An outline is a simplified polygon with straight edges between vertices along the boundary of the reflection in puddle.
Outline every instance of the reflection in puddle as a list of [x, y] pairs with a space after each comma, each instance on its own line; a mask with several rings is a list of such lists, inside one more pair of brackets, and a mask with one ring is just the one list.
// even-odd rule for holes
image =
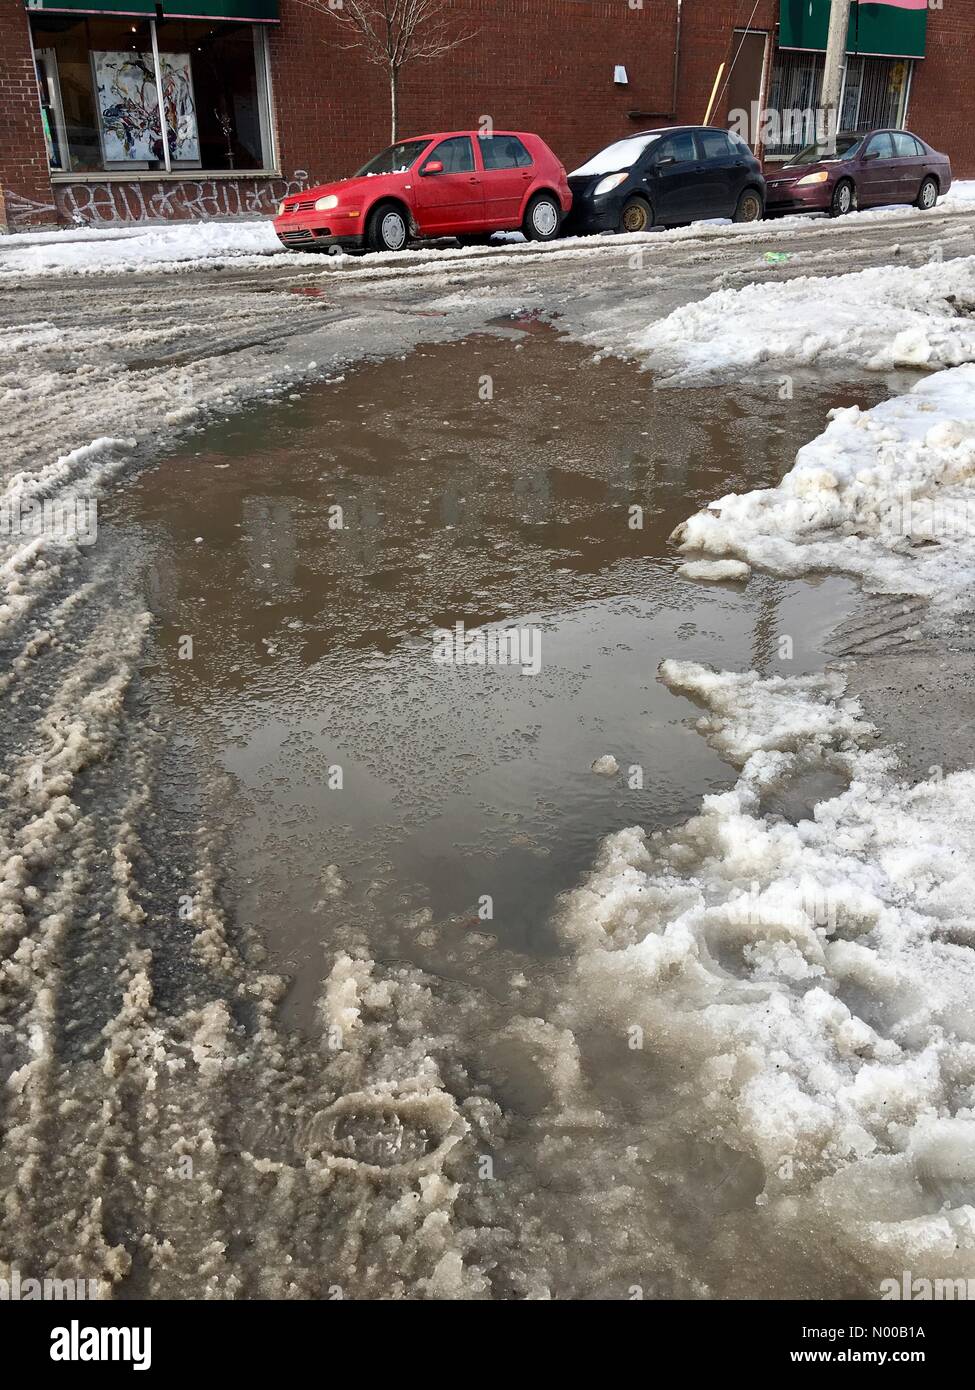
[[[467, 979], [499, 989], [490, 956], [500, 945], [531, 960], [552, 953], [545, 926], [555, 895], [579, 881], [604, 834], [632, 823], [655, 827], [691, 815], [704, 793], [731, 784], [732, 774], [689, 728], [695, 709], [657, 684], [656, 669], [664, 656], [793, 675], [822, 666], [824, 636], [851, 601], [846, 581], [792, 584], [755, 576], [745, 589], [698, 584], [680, 577], [666, 537], [686, 515], [726, 492], [775, 483], [835, 405], [873, 402], [869, 387], [850, 395], [806, 389], [787, 407], [759, 391], [656, 392], [650, 377], [616, 361], [599, 362], [545, 330], [525, 335], [511, 329], [359, 370], [346, 381], [211, 429], [133, 483], [104, 520], [144, 548], [148, 604], [158, 618], [158, 667], [148, 677], [193, 735], [194, 757], [233, 778], [234, 793], [224, 809], [237, 866], [232, 876], [238, 916], [262, 931], [274, 965], [292, 975], [291, 1017], [301, 1020], [317, 994], [327, 949], [361, 939], [377, 952], [448, 974], [462, 938]], [[445, 666], [432, 660], [436, 628], [537, 627], [542, 647], [538, 675], [496, 665]], [[608, 753], [620, 767], [612, 776], [594, 776], [592, 763]], [[791, 638], [793, 659], [780, 661], [781, 637]], [[179, 658], [185, 637], [192, 637], [192, 660]]]

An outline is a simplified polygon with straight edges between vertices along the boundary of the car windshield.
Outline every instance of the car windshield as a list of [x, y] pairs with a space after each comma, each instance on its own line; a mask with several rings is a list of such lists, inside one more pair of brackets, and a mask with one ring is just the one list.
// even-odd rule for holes
[[789, 165], [839, 161], [850, 157], [861, 143], [863, 137], [859, 135], [837, 135], [835, 153], [830, 151], [827, 142], [816, 142], [808, 146], [788, 161]]
[[583, 165], [573, 171], [571, 176], [591, 176], [612, 173], [628, 169], [637, 161], [650, 144], [654, 143], [662, 135], [661, 130], [628, 138], [614, 143], [595, 155]]
[[418, 157], [429, 144], [430, 140], [409, 140], [394, 144], [372, 159], [356, 172], [354, 178], [371, 175], [407, 172]]

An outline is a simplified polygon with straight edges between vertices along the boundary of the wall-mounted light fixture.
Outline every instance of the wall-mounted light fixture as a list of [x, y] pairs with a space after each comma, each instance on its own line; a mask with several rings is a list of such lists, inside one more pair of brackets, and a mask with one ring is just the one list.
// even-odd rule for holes
[[614, 68], [614, 83], [618, 85], [628, 85], [628, 76], [624, 65], [616, 65]]

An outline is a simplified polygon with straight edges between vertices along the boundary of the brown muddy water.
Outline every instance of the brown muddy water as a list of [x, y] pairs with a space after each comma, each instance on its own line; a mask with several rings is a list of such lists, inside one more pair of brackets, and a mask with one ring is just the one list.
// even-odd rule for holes
[[[733, 774], [689, 727], [694, 708], [657, 683], [657, 667], [665, 656], [788, 675], [822, 668], [828, 632], [853, 603], [853, 587], [838, 579], [792, 584], [755, 575], [746, 587], [695, 583], [681, 578], [666, 539], [679, 520], [724, 493], [775, 483], [837, 405], [871, 405], [884, 393], [879, 383], [845, 390], [800, 382], [790, 403], [773, 389], [662, 391], [631, 365], [592, 357], [547, 329], [511, 327], [360, 368], [347, 378], [208, 428], [122, 489], [99, 516], [103, 532], [133, 554], [144, 600], [154, 619], [152, 664], [141, 675], [153, 703], [175, 720], [169, 777], [176, 793], [191, 766], [221, 790], [214, 814], [225, 836], [224, 884], [237, 922], [257, 929], [274, 967], [290, 979], [284, 1016], [303, 1028], [337, 947], [365, 947], [378, 961], [406, 960], [504, 998], [516, 994], [522, 977], [554, 966], [548, 920], [558, 894], [580, 882], [605, 834], [635, 823], [654, 829], [693, 815], [703, 794], [731, 785]], [[509, 666], [443, 666], [433, 661], [436, 628], [537, 628], [541, 652], [537, 675]], [[615, 776], [596, 775], [590, 765], [607, 753], [620, 765]], [[642, 530], [628, 524], [633, 506], [643, 508]], [[779, 658], [784, 636], [794, 644], [790, 661]], [[525, 1078], [507, 1078], [520, 1096]]]

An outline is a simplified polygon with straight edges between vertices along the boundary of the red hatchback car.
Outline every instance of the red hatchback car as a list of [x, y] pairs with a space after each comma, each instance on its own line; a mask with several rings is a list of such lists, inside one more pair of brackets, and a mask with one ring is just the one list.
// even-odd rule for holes
[[934, 207], [939, 197], [949, 191], [952, 179], [950, 160], [914, 135], [904, 130], [880, 130], [864, 134], [838, 134], [835, 155], [818, 143], [809, 146], [774, 173], [767, 173], [767, 214], [809, 211], [828, 211], [831, 216], [840, 216], [854, 209], [896, 204], [914, 204], [925, 211]]
[[282, 201], [274, 225], [279, 240], [291, 250], [327, 250], [332, 247], [354, 247], [377, 251], [401, 250], [412, 237], [455, 236], [468, 241], [486, 240], [493, 231], [520, 230], [529, 240], [548, 241], [556, 237], [572, 202], [564, 167], [538, 135], [495, 131], [490, 136], [477, 132], [440, 133], [399, 141], [369, 162], [351, 178], [315, 187]]

